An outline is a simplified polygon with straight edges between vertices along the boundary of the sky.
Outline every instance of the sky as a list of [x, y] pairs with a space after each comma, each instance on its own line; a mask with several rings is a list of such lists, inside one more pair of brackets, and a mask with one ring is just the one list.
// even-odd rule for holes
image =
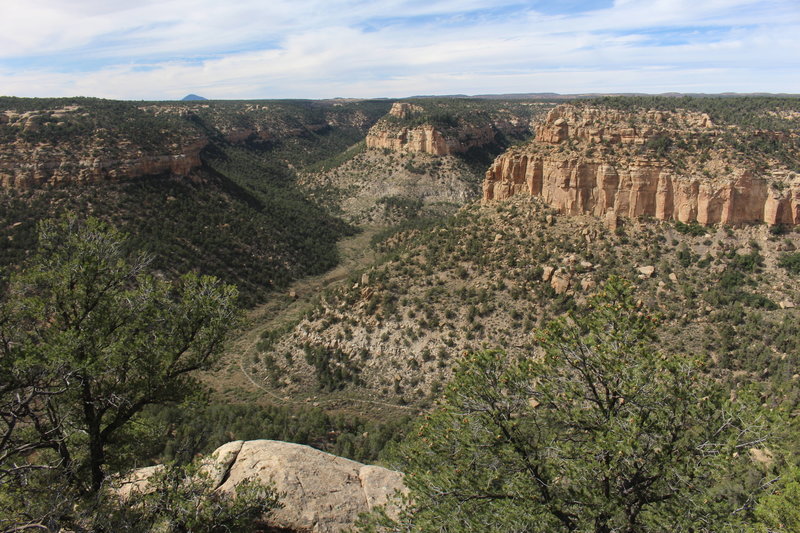
[[88, 96], [132, 100], [170, 100], [192, 93], [215, 99], [398, 97], [418, 95], [534, 93], [538, 92], [577, 93], [749, 92], [800, 93], [800, 0], [349, 0], [0, 0], [0, 95], [29, 96]]

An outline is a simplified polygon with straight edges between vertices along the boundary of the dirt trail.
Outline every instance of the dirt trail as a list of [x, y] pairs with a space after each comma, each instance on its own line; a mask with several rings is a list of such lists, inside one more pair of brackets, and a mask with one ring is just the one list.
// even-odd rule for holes
[[301, 279], [290, 285], [287, 289], [272, 296], [269, 301], [248, 313], [247, 321], [251, 325], [235, 343], [232, 349], [246, 355], [252, 351], [264, 330], [273, 329], [297, 319], [311, 306], [313, 297], [329, 287], [339, 283], [348, 278], [352, 272], [364, 268], [373, 262], [376, 256], [370, 244], [372, 237], [380, 230], [377, 228], [365, 228], [362, 232], [339, 242], [340, 265], [320, 275]]
[[360, 234], [342, 240], [338, 243], [340, 262], [338, 266], [320, 275], [304, 278], [295, 282], [283, 291], [274, 293], [267, 302], [249, 312], [247, 316], [247, 324], [238, 334], [224, 355], [217, 370], [204, 374], [203, 379], [224, 401], [272, 404], [304, 403], [333, 412], [346, 412], [372, 418], [381, 419], [419, 411], [418, 407], [402, 405], [370, 399], [348, 390], [325, 394], [323, 399], [313, 395], [302, 397], [282, 396], [279, 389], [272, 388], [250, 369], [258, 353], [256, 347], [264, 331], [276, 329], [299, 320], [306, 311], [312, 307], [314, 297], [329, 287], [333, 287], [348, 279], [353, 272], [366, 268], [376, 260], [377, 255], [370, 245], [372, 238], [383, 228], [379, 227], [365, 227]]
[[223, 357], [217, 370], [204, 374], [204, 381], [225, 397], [232, 399], [257, 401], [261, 398], [271, 402], [286, 402], [288, 398], [281, 396], [262, 384], [262, 380], [247, 370], [257, 353], [255, 348], [265, 330], [275, 329], [298, 320], [311, 305], [314, 297], [327, 288], [343, 282], [353, 272], [366, 267], [375, 260], [376, 255], [370, 244], [372, 237], [381, 229], [376, 227], [366, 227], [358, 234], [339, 241], [340, 265], [320, 275], [300, 279], [283, 291], [274, 293], [267, 302], [249, 312], [247, 316], [247, 324], [237, 336]]

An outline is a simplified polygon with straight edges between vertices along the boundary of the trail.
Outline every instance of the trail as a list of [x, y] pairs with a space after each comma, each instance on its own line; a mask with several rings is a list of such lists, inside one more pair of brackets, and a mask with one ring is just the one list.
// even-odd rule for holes
[[[273, 330], [297, 320], [311, 307], [315, 295], [348, 279], [351, 273], [365, 268], [374, 262], [376, 255], [370, 244], [372, 238], [382, 228], [368, 227], [357, 235], [343, 239], [338, 244], [340, 259], [338, 266], [320, 275], [307, 277], [296, 281], [283, 291], [274, 293], [268, 301], [248, 313], [245, 326], [224, 355], [221, 364], [222, 368], [205, 376], [205, 381], [221, 394], [231, 400], [240, 400], [244, 396], [255, 401], [262, 400], [265, 395], [272, 401], [283, 404], [300, 400], [277, 394], [274, 390], [262, 383], [260, 378], [248, 371], [248, 361], [258, 354], [256, 347], [264, 331]], [[411, 411], [418, 410], [413, 407], [375, 400], [339, 396], [335, 398], [315, 400], [314, 405], [336, 406], [358, 403]]]
[[248, 313], [247, 322], [251, 325], [233, 345], [232, 351], [240, 355], [240, 361], [248, 355], [252, 355], [263, 331], [276, 328], [300, 317], [312, 304], [313, 297], [328, 288], [340, 283], [349, 277], [351, 272], [364, 268], [373, 262], [376, 256], [370, 245], [371, 238], [380, 230], [377, 228], [366, 228], [361, 233], [340, 241], [338, 247], [341, 260], [338, 266], [320, 275], [303, 278], [293, 283], [286, 289], [273, 295], [267, 302]]

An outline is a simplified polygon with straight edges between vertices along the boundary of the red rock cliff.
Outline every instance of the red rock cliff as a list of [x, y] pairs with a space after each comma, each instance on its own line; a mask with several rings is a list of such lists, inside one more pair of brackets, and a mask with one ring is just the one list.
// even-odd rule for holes
[[722, 129], [715, 126], [707, 115], [697, 113], [652, 111], [636, 114], [566, 105], [552, 110], [543, 124], [538, 127], [535, 140], [526, 146], [511, 150], [497, 158], [488, 171], [483, 186], [483, 202], [503, 199], [518, 194], [540, 196], [549, 204], [565, 213], [603, 215], [609, 212], [625, 217], [648, 216], [663, 220], [695, 221], [702, 224], [765, 222], [769, 224], [800, 224], [800, 176], [776, 165], [765, 171], [758, 171], [741, 159], [734, 157], [718, 143], [702, 154], [688, 156], [678, 164], [651, 148], [661, 138], [688, 140], [713, 139], [722, 135]]

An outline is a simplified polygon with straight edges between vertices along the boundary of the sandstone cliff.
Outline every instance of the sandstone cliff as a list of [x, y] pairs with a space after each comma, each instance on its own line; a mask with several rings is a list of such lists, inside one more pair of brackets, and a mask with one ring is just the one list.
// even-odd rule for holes
[[[351, 529], [360, 514], [385, 505], [390, 513], [395, 509], [390, 500], [396, 493], [405, 491], [402, 473], [376, 466], [366, 465], [326, 453], [304, 445], [268, 440], [230, 442], [220, 447], [204, 461], [204, 466], [219, 491], [234, 493], [236, 485], [248, 479], [271, 484], [280, 496], [281, 508], [271, 513], [267, 519], [270, 526], [297, 532], [334, 533]], [[124, 498], [134, 490], [147, 491], [147, 479], [160, 467], [148, 467], [133, 471], [121, 484], [119, 494]]]
[[442, 104], [427, 102], [425, 106], [404, 102], [396, 102], [388, 114], [369, 130], [366, 139], [367, 147], [410, 153], [424, 153], [439, 156], [459, 154], [497, 142], [499, 136], [525, 136], [529, 130], [532, 116], [540, 109], [540, 104], [518, 104], [514, 107], [494, 109], [491, 102], [468, 102], [464, 108], [456, 107], [452, 109]]
[[28, 188], [67, 182], [95, 182], [169, 173], [183, 178], [202, 164], [200, 154], [210, 139], [231, 143], [253, 142], [265, 147], [281, 144], [297, 144], [299, 139], [313, 140], [335, 132], [344, 148], [362, 139], [367, 131], [388, 110], [390, 103], [382, 101], [347, 102], [325, 101], [214, 102], [163, 102], [140, 105], [131, 103], [82, 98], [68, 99], [27, 99], [0, 97], [0, 186], [7, 188]]
[[498, 157], [487, 172], [483, 187], [483, 202], [504, 199], [517, 194], [540, 196], [550, 205], [567, 214], [619, 215], [625, 217], [649, 216], [657, 219], [706, 224], [764, 222], [771, 224], [800, 224], [800, 176], [776, 161], [758, 164], [737, 152], [731, 140], [753, 134], [715, 125], [708, 115], [702, 113], [653, 111], [629, 113], [608, 109], [563, 105], [552, 110], [537, 129], [535, 139], [526, 146], [513, 149]]
[[205, 140], [198, 139], [189, 145], [176, 147], [168, 153], [148, 154], [133, 146], [121, 144], [112, 148], [102, 145], [95, 145], [84, 150], [77, 150], [51, 145], [29, 145], [25, 143], [17, 143], [0, 147], [0, 185], [6, 188], [25, 189], [43, 185], [67, 182], [94, 182], [168, 173], [178, 176], [185, 176], [201, 165], [200, 152], [206, 144]]
[[71, 105], [53, 109], [18, 110], [12, 109], [0, 110], [0, 133], [4, 142], [0, 143], [0, 187], [22, 189], [64, 182], [94, 182], [168, 173], [184, 177], [201, 164], [200, 153], [207, 141], [201, 134], [184, 124], [173, 129], [173, 124], [164, 122], [129, 105], [121, 103], [113, 110], [91, 101], [87, 106]]
[[[494, 141], [495, 137], [495, 132], [491, 125], [487, 124], [478, 127], [465, 125], [452, 131], [447, 135], [431, 124], [424, 124], [413, 126], [398, 124], [391, 121], [384, 121], [371, 128], [367, 135], [366, 142], [368, 148], [388, 149], [396, 152], [424, 153], [440, 156], [451, 155], [465, 152], [471, 148], [483, 146]], [[424, 111], [422, 107], [408, 103], [395, 103], [390, 111], [389, 116], [403, 121], [422, 115]]]

